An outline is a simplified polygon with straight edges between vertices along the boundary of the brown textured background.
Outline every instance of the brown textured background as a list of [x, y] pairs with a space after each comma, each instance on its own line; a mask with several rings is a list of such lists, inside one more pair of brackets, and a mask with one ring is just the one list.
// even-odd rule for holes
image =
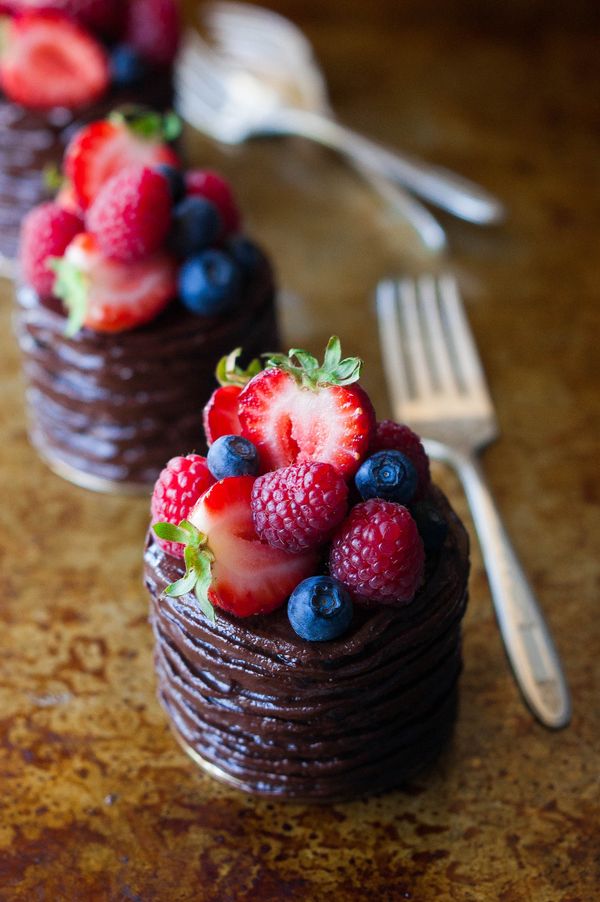
[[[505, 227], [487, 232], [447, 221], [453, 249], [449, 264], [460, 280], [499, 412], [503, 438], [485, 455], [486, 470], [524, 563], [543, 602], [570, 679], [575, 711], [571, 728], [553, 735], [532, 721], [508, 673], [477, 552], [466, 624], [462, 705], [454, 740], [434, 770], [403, 792], [325, 809], [255, 801], [223, 788], [198, 773], [173, 742], [155, 699], [146, 600], [140, 585], [140, 558], [147, 513], [147, 502], [99, 496], [69, 486], [47, 472], [27, 444], [16, 350], [10, 332], [10, 291], [3, 286], [1, 303], [0, 638], [0, 900], [321, 900], [474, 900], [587, 902], [598, 897], [600, 704], [597, 536], [598, 512], [598, 189], [598, 93], [597, 6], [590, 3], [357, 3], [289, 2], [277, 4], [306, 28], [324, 64], [338, 114], [360, 129], [478, 179], [504, 198], [512, 214]], [[334, 158], [299, 143], [269, 143], [225, 154], [206, 142], [194, 141], [195, 160], [216, 163], [235, 180], [251, 228], [276, 255], [286, 296], [282, 311], [287, 338], [318, 350], [333, 329], [368, 359], [367, 380], [381, 414], [387, 411], [369, 294], [380, 275], [434, 264], [421, 258], [408, 231], [397, 225], [350, 172]], [[467, 513], [452, 477], [439, 475], [460, 511]]]

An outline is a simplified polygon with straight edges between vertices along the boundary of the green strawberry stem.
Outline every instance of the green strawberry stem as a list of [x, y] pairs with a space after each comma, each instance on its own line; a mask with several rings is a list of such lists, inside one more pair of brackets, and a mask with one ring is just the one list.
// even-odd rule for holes
[[215, 609], [208, 597], [208, 593], [212, 580], [211, 564], [214, 560], [214, 556], [207, 545], [207, 537], [202, 533], [190, 522], [184, 519], [177, 526], [167, 522], [159, 522], [153, 525], [153, 530], [158, 537], [167, 541], [185, 544], [184, 559], [186, 570], [184, 576], [165, 588], [164, 595], [171, 597], [178, 597], [193, 592], [203, 613], [211, 623], [215, 623]]
[[357, 357], [342, 358], [340, 339], [336, 336], [332, 336], [329, 340], [325, 351], [323, 364], [319, 364], [318, 359], [303, 349], [290, 349], [287, 356], [283, 354], [274, 354], [269, 356], [266, 366], [273, 366], [281, 369], [293, 376], [300, 385], [315, 390], [322, 385], [332, 385], [345, 386], [358, 381], [363, 363], [361, 359]]
[[261, 371], [262, 367], [260, 360], [256, 358], [252, 360], [247, 368], [245, 369], [238, 365], [236, 361], [242, 352], [242, 348], [238, 347], [226, 355], [222, 357], [217, 365], [215, 373], [217, 380], [221, 386], [232, 385], [244, 386], [256, 375]]
[[126, 125], [129, 130], [139, 137], [149, 140], [159, 140], [167, 142], [171, 142], [177, 139], [181, 133], [182, 127], [180, 118], [173, 111], [162, 114], [154, 111], [146, 107], [133, 105], [125, 105], [113, 111], [108, 118], [110, 122]]
[[61, 299], [68, 312], [68, 317], [64, 335], [71, 338], [83, 327], [87, 306], [87, 298], [89, 287], [88, 277], [70, 261], [65, 258], [54, 257], [49, 259], [48, 267], [56, 273], [56, 277], [53, 288], [54, 294]]

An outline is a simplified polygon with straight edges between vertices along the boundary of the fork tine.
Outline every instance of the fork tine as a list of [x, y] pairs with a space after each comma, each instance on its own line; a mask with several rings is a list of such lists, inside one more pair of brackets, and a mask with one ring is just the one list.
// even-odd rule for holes
[[378, 284], [376, 292], [376, 301], [381, 345], [383, 353], [383, 361], [395, 413], [411, 396], [404, 356], [398, 353], [402, 343], [402, 337], [397, 298], [397, 284], [390, 280], [385, 280]]
[[437, 390], [452, 394], [460, 391], [462, 387], [460, 379], [452, 359], [448, 343], [448, 337], [440, 314], [439, 283], [432, 275], [423, 275], [417, 280], [416, 287], [419, 310], [421, 314], [421, 324], [425, 337], [425, 343], [428, 356], [430, 369], [435, 376]]
[[403, 325], [402, 336], [402, 348], [413, 377], [414, 393], [420, 397], [430, 396], [434, 392], [435, 388], [430, 367], [428, 363], [424, 338], [421, 327], [417, 304], [417, 292], [415, 282], [411, 279], [402, 279], [398, 285], [398, 299], [401, 321]]
[[480, 400], [491, 406], [491, 400], [480, 358], [463, 306], [455, 279], [447, 273], [438, 280], [438, 290], [442, 316], [445, 321], [447, 337], [453, 348], [455, 365], [462, 378], [462, 382], [466, 393], [472, 395], [478, 395]]

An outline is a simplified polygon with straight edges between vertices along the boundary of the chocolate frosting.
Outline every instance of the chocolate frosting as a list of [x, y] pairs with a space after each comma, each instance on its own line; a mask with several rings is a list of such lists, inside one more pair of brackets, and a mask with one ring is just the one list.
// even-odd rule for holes
[[246, 286], [242, 300], [234, 310], [220, 316], [202, 317], [189, 313], [176, 298], [162, 314], [145, 326], [121, 333], [103, 334], [84, 328], [71, 339], [64, 336], [66, 320], [58, 302], [42, 303], [33, 288], [25, 285], [17, 286], [15, 328], [22, 352], [33, 443], [48, 461], [100, 479], [131, 486], [151, 486], [168, 459], [176, 454], [205, 450], [201, 419], [202, 407], [216, 386], [214, 371], [219, 358], [241, 344], [248, 358], [279, 346], [275, 314], [273, 274], [266, 262]]
[[13, 274], [17, 255], [21, 220], [32, 207], [49, 198], [43, 171], [49, 167], [60, 168], [65, 148], [73, 133], [84, 124], [104, 117], [117, 106], [129, 103], [141, 103], [159, 110], [167, 109], [172, 104], [172, 86], [170, 69], [159, 70], [146, 80], [144, 87], [137, 91], [120, 89], [113, 89], [99, 101], [85, 108], [74, 112], [64, 108], [42, 111], [29, 110], [0, 96], [0, 274]]
[[289, 625], [285, 605], [272, 614], [239, 619], [218, 609], [214, 626], [202, 614], [192, 594], [175, 599], [161, 595], [165, 587], [183, 574], [183, 562], [163, 552], [149, 532], [145, 552], [145, 582], [150, 594], [159, 697], [180, 740], [237, 785], [252, 793], [302, 799], [333, 800], [401, 785], [434, 759], [451, 731], [457, 708], [457, 682], [461, 667], [461, 622], [467, 601], [468, 541], [464, 528], [439, 490], [432, 488], [432, 498], [449, 523], [449, 533], [442, 551], [429, 559], [423, 585], [410, 605], [356, 607], [349, 633], [331, 642], [311, 643], [299, 638]]

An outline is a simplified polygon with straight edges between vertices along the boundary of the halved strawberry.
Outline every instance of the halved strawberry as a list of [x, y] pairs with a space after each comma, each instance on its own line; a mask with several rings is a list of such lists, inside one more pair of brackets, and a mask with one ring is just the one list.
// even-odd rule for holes
[[0, 65], [0, 85], [9, 99], [26, 107], [40, 109], [47, 109], [59, 106], [73, 109], [93, 102], [105, 92], [109, 83], [109, 68], [106, 54], [100, 43], [89, 33], [63, 14], [55, 11], [23, 11], [7, 22]]
[[211, 444], [218, 438], [224, 435], [241, 435], [241, 426], [238, 414], [238, 400], [243, 386], [233, 385], [220, 386], [213, 392], [203, 410], [203, 424], [207, 445]]
[[65, 175], [72, 185], [78, 202], [82, 209], [86, 210], [106, 181], [124, 168], [134, 165], [153, 167], [162, 164], [178, 166], [178, 157], [163, 138], [162, 117], [158, 114], [153, 113], [133, 119], [116, 114], [107, 119], [94, 122], [84, 127], [74, 135], [66, 150], [64, 162]]
[[62, 299], [69, 313], [66, 335], [74, 335], [82, 325], [99, 332], [118, 332], [141, 326], [156, 317], [177, 293], [177, 263], [167, 254], [159, 253], [139, 261], [127, 264], [108, 259], [100, 252], [95, 237], [83, 231], [68, 246], [63, 257], [56, 260], [54, 266], [57, 276], [54, 287], [54, 294]]
[[208, 594], [209, 601], [216, 606], [242, 617], [271, 611], [282, 605], [299, 582], [314, 572], [317, 558], [314, 552], [295, 554], [273, 548], [259, 539], [254, 529], [251, 508], [251, 496], [254, 478], [249, 476], [229, 477], [214, 484], [198, 501], [188, 516], [189, 522], [206, 537], [207, 547], [214, 557], [211, 566], [211, 578]]
[[356, 382], [360, 374], [361, 361], [357, 358], [342, 359], [339, 339], [333, 337], [328, 344], [323, 365], [304, 351], [293, 349], [288, 356], [276, 355], [269, 361], [270, 366], [252, 379], [240, 394], [238, 411], [243, 434], [258, 447], [263, 469], [271, 470], [306, 461], [319, 461], [332, 464], [346, 479], [354, 474], [367, 452], [375, 424], [375, 414], [368, 396]]

